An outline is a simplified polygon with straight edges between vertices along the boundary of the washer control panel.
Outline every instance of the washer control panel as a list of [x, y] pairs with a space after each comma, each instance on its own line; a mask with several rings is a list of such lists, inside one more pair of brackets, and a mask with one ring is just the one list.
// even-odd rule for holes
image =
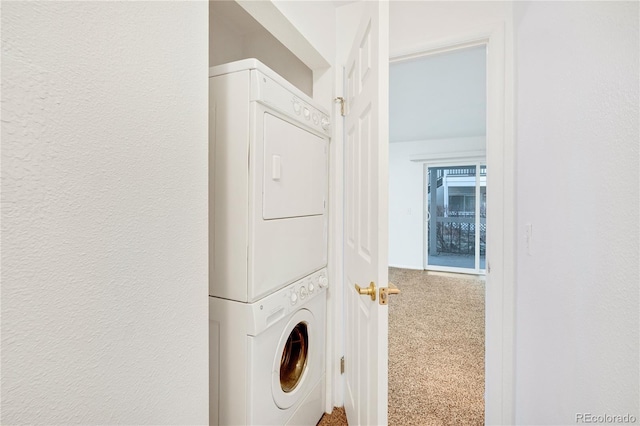
[[311, 298], [317, 293], [319, 293], [328, 286], [328, 281], [326, 271], [324, 268], [323, 270], [316, 272], [289, 286], [286, 293], [290, 304], [294, 306], [302, 303]]
[[323, 268], [256, 302], [247, 305], [252, 312], [249, 329], [249, 334], [255, 336], [274, 323], [300, 308], [307, 302], [316, 297], [325, 297], [325, 291], [328, 285], [327, 269]]

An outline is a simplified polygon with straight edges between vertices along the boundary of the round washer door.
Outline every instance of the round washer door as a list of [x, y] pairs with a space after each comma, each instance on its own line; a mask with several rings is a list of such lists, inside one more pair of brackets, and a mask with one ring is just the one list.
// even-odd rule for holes
[[272, 391], [274, 401], [280, 409], [290, 408], [304, 396], [307, 378], [309, 374], [310, 361], [312, 349], [316, 345], [312, 340], [318, 337], [314, 335], [313, 314], [305, 308], [295, 312], [286, 324], [277, 347], [272, 370]]

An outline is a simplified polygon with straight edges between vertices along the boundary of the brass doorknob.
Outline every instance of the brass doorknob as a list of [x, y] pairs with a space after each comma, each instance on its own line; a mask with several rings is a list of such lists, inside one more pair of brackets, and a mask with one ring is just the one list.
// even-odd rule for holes
[[376, 287], [374, 282], [371, 282], [369, 286], [369, 287], [362, 288], [357, 284], [355, 284], [355, 288], [359, 295], [368, 295], [370, 296], [372, 301], [376, 301]]
[[388, 288], [380, 288], [380, 304], [383, 305], [387, 305], [388, 303], [388, 296], [394, 294], [398, 294], [401, 292], [400, 291], [393, 283], [389, 282], [389, 284]]

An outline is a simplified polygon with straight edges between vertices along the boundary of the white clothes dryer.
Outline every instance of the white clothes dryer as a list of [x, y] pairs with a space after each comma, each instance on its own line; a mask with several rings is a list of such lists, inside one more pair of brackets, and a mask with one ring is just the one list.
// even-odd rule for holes
[[315, 425], [324, 413], [325, 386], [326, 292], [327, 282], [326, 269], [322, 269], [254, 303], [243, 303], [210, 296], [210, 424], [217, 425]]
[[210, 177], [210, 296], [251, 303], [327, 265], [328, 221], [327, 205], [328, 185], [328, 151], [330, 131], [328, 113], [286, 80], [254, 58], [213, 67], [210, 71]]

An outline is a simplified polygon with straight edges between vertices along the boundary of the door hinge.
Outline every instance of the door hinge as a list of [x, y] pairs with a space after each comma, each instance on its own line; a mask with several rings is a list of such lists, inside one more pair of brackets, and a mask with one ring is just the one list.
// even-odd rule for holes
[[339, 102], [340, 104], [340, 108], [341, 116], [346, 116], [345, 108], [346, 100], [342, 97], [336, 97], [334, 100], [335, 103]]
[[343, 374], [344, 374], [345, 370], [345, 360], [343, 355], [340, 360], [340, 373]]

